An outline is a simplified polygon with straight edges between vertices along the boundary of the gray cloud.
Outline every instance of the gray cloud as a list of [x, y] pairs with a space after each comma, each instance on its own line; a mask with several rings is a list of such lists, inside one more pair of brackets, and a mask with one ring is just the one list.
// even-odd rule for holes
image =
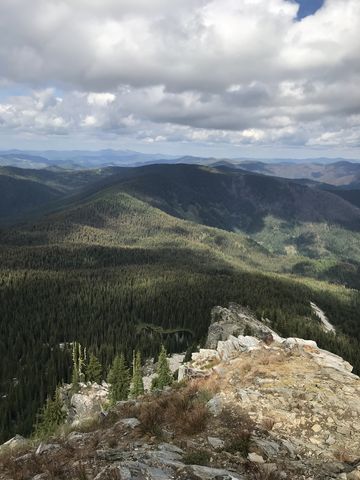
[[297, 5], [287, 0], [133, 0], [64, 0], [57, 2], [50, 0], [1, 0], [0, 5], [0, 84], [8, 89], [13, 85], [30, 89], [27, 93], [0, 98], [0, 129], [2, 133], [16, 132], [37, 137], [52, 135], [110, 136], [121, 135], [147, 142], [221, 142], [236, 145], [291, 145], [358, 147], [360, 134], [360, 2], [356, 0], [328, 0], [315, 15], [296, 22]]

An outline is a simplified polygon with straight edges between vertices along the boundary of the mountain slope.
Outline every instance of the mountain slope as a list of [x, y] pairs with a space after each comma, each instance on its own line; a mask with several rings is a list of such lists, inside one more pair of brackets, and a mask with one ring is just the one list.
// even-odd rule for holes
[[68, 195], [81, 191], [85, 186], [87, 187], [102, 178], [112, 175], [116, 169], [110, 168], [104, 169], [76, 171], [41, 169], [41, 170], [12, 167], [0, 167], [0, 187], [1, 191], [0, 212], [0, 222], [13, 223], [24, 220], [31, 214], [35, 212], [41, 212], [45, 209], [50, 207], [54, 202], [64, 198]]
[[330, 264], [317, 265], [326, 277], [326, 270], [336, 265], [338, 259], [345, 261], [360, 261], [360, 236], [359, 229], [360, 209], [332, 192], [310, 187], [303, 183], [299, 184], [292, 180], [281, 179], [227, 168], [214, 168], [185, 165], [163, 165], [124, 170], [119, 174], [104, 180], [101, 188], [111, 185], [158, 208], [174, 216], [226, 230], [245, 233], [261, 244], [272, 252], [290, 257], [303, 256], [315, 259], [327, 258]]
[[308, 179], [336, 186], [340, 186], [350, 188], [358, 188], [360, 185], [360, 163], [350, 162], [344, 160], [328, 164], [318, 163], [289, 163], [283, 162], [275, 163], [253, 162], [249, 161], [239, 162], [238, 167], [249, 171], [291, 179]]
[[128, 179], [123, 188], [165, 210], [171, 214], [228, 230], [258, 231], [262, 228], [264, 218], [269, 215], [288, 221], [297, 222], [325, 222], [339, 225], [356, 230], [360, 230], [360, 210], [329, 192], [320, 191], [293, 182], [228, 168], [214, 168], [184, 165], [170, 166], [169, 165], [146, 167], [138, 170], [133, 179]]
[[60, 197], [60, 193], [57, 189], [28, 180], [15, 178], [7, 175], [0, 174], [0, 189], [1, 193], [0, 212], [0, 217], [2, 220], [13, 217], [43, 206]]
[[331, 191], [331, 192], [357, 207], [360, 208], [360, 189], [343, 189], [337, 188], [332, 190]]
[[[193, 344], [201, 343], [207, 330], [210, 310], [216, 304], [234, 301], [252, 307], [258, 317], [268, 318], [288, 335], [313, 335], [314, 329], [308, 326], [312, 315], [310, 301], [314, 302], [323, 310], [340, 333], [336, 338], [320, 337], [356, 361], [357, 349], [355, 341], [341, 335], [341, 331], [355, 338], [359, 337], [358, 312], [360, 301], [358, 292], [293, 273], [293, 266], [309, 257], [277, 255], [240, 233], [231, 232], [181, 219], [195, 204], [205, 222], [243, 218], [242, 206], [248, 191], [250, 196], [246, 219], [258, 211], [254, 199], [261, 198], [263, 182], [280, 185], [277, 191], [267, 190], [260, 211], [266, 211], [266, 200], [286, 218], [286, 209], [275, 198], [279, 191], [292, 192], [292, 184], [238, 171], [235, 177], [231, 171], [180, 165], [117, 170], [116, 174], [91, 184], [75, 194], [60, 199], [55, 210], [25, 224], [0, 231], [0, 359], [0, 432], [4, 440], [16, 432], [30, 433], [37, 409], [60, 380], [69, 381], [71, 370], [71, 358], [63, 345], [77, 340], [98, 356], [106, 373], [116, 352], [124, 352], [130, 362], [133, 349], [139, 348], [145, 356], [154, 356], [163, 342], [171, 352], [184, 351]], [[334, 196], [341, 206], [348, 203]], [[349, 231], [353, 242], [357, 233]], [[249, 183], [238, 176], [250, 177]], [[174, 211], [178, 217], [165, 212]]]

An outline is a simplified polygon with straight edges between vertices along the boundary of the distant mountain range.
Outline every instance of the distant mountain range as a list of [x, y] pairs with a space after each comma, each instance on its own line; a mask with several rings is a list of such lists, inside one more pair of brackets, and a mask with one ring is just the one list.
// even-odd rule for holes
[[41, 169], [46, 168], [79, 169], [99, 168], [109, 166], [126, 166], [133, 167], [151, 164], [175, 164], [179, 163], [208, 165], [215, 166], [221, 165], [236, 166], [261, 173], [294, 178], [309, 178], [308, 175], [314, 175], [315, 180], [319, 170], [330, 164], [345, 164], [356, 165], [357, 160], [348, 160], [340, 158], [292, 159], [262, 159], [256, 160], [248, 158], [233, 158], [229, 159], [223, 158], [175, 155], [142, 153], [129, 150], [116, 150], [106, 149], [95, 151], [78, 150], [66, 151], [47, 150], [43, 151], [30, 151], [16, 150], [0, 151], [0, 166], [13, 166], [23, 168]]
[[323, 164], [317, 162], [307, 163], [289, 163], [285, 162], [279, 163], [266, 163], [258, 161], [251, 161], [241, 162], [240, 167], [249, 171], [270, 175], [292, 179], [308, 179], [336, 186], [351, 188], [360, 188], [360, 163], [341, 160], [333, 163]]
[[160, 161], [167, 160], [171, 163], [178, 158], [161, 154], [149, 154], [141, 153], [129, 150], [120, 151], [107, 149], [108, 150], [90, 151], [82, 151], [78, 150], [70, 151], [57, 151], [53, 150], [43, 151], [27, 151], [13, 150], [0, 152], [0, 165], [5, 166], [14, 166], [24, 168], [33, 168], [37, 169], [55, 167], [66, 169], [77, 169], [96, 168], [108, 166], [136, 166], [148, 163], [156, 163]]

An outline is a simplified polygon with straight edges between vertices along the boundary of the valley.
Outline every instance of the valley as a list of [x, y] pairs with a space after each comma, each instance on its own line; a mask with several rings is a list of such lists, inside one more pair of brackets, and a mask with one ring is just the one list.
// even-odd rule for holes
[[[214, 305], [235, 302], [251, 307], [259, 318], [268, 318], [274, 329], [285, 336], [299, 336], [316, 340], [319, 345], [343, 356], [360, 372], [358, 353], [360, 334], [358, 315], [360, 301], [358, 279], [360, 210], [334, 194], [285, 180], [222, 167], [216, 168], [194, 165], [156, 165], [136, 168], [116, 168], [80, 171], [17, 170], [9, 169], [2, 175], [30, 184], [41, 192], [46, 187], [56, 191], [28, 210], [28, 202], [24, 200], [24, 209], [2, 217], [0, 262], [0, 354], [3, 359], [0, 369], [0, 410], [2, 441], [18, 432], [28, 434], [32, 431], [37, 410], [59, 382], [69, 381], [71, 372], [71, 352], [60, 345], [78, 341], [99, 357], [105, 375], [116, 352], [124, 352], [130, 362], [133, 349], [139, 348], [145, 358], [156, 355], [162, 342], [170, 352], [183, 352], [203, 342], [208, 328], [210, 312]], [[325, 312], [337, 332], [336, 336], [323, 331], [309, 303], [313, 302]]]

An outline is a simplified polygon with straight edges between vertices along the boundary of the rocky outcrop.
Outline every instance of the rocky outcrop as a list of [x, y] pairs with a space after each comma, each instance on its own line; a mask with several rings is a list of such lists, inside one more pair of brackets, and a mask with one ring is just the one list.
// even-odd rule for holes
[[[216, 405], [245, 411], [256, 424], [266, 426], [269, 430], [269, 437], [265, 442], [254, 438], [255, 452], [248, 458], [252, 461], [261, 458], [274, 461], [283, 448], [287, 449], [289, 458], [300, 459], [309, 469], [322, 462], [341, 470], [339, 460], [346, 458], [348, 464], [360, 463], [360, 379], [352, 373], [352, 366], [342, 358], [330, 352], [320, 349], [314, 341], [295, 338], [281, 338], [266, 325], [262, 327], [249, 310], [231, 304], [229, 310], [218, 306], [213, 311], [213, 322], [209, 330], [207, 345], [216, 347], [201, 350], [193, 355], [191, 362], [183, 367], [183, 372], [189, 372], [194, 376], [203, 373], [216, 376], [220, 392], [217, 396]], [[251, 328], [257, 337], [232, 334]], [[341, 478], [355, 478], [358, 473], [354, 471], [349, 477], [345, 472]], [[223, 339], [227, 332], [232, 332], [227, 340]], [[333, 476], [318, 478], [335, 478]]]
[[10, 451], [14, 449], [18, 449], [27, 445], [28, 441], [27, 439], [20, 435], [15, 435], [15, 436], [4, 443], [0, 446], [0, 454], [2, 450], [3, 451], [9, 450]]
[[255, 317], [252, 311], [244, 307], [234, 303], [230, 303], [228, 308], [218, 306], [213, 308], [211, 314], [211, 321], [205, 345], [207, 349], [216, 349], [219, 341], [226, 341], [231, 337], [237, 337], [246, 333], [250, 334], [258, 338], [265, 339], [270, 335], [275, 337], [278, 335], [266, 324], [266, 320], [260, 321]]
[[329, 321], [326, 315], [325, 314], [314, 302], [310, 302], [310, 305], [313, 312], [319, 320], [322, 327], [325, 332], [336, 334], [336, 332], [335, 328]]
[[[209, 330], [208, 347], [213, 346], [217, 337], [215, 348], [206, 348], [194, 353], [190, 362], [179, 369], [181, 377], [197, 377], [195, 381], [178, 384], [174, 388], [132, 401], [120, 402], [106, 415], [99, 415], [99, 409], [107, 395], [107, 385], [82, 385], [80, 391], [74, 394], [65, 386], [64, 396], [68, 395], [69, 407], [73, 409], [72, 426], [79, 429], [60, 439], [55, 438], [34, 446], [28, 445], [28, 452], [12, 453], [13, 463], [0, 463], [0, 480], [27, 478], [34, 480], [49, 480], [61, 472], [60, 478], [86, 478], [100, 480], [253, 480], [257, 479], [310, 480], [355, 480], [360, 478], [360, 379], [351, 372], [351, 365], [338, 356], [318, 348], [315, 341], [296, 338], [282, 338], [254, 317], [249, 310], [231, 304], [230, 309], [216, 308], [217, 316]], [[84, 432], [77, 420], [81, 418], [92, 418], [96, 420], [89, 431]], [[189, 430], [183, 426], [206, 417], [206, 422], [199, 428]], [[186, 410], [194, 401], [197, 409]], [[251, 330], [254, 334], [245, 336]]]
[[67, 422], [73, 426], [79, 425], [98, 416], [103, 412], [108, 400], [108, 384], [104, 381], [101, 385], [96, 383], [80, 384], [78, 392], [73, 392], [73, 388], [71, 384], [65, 385], [61, 388], [60, 392], [67, 414]]

